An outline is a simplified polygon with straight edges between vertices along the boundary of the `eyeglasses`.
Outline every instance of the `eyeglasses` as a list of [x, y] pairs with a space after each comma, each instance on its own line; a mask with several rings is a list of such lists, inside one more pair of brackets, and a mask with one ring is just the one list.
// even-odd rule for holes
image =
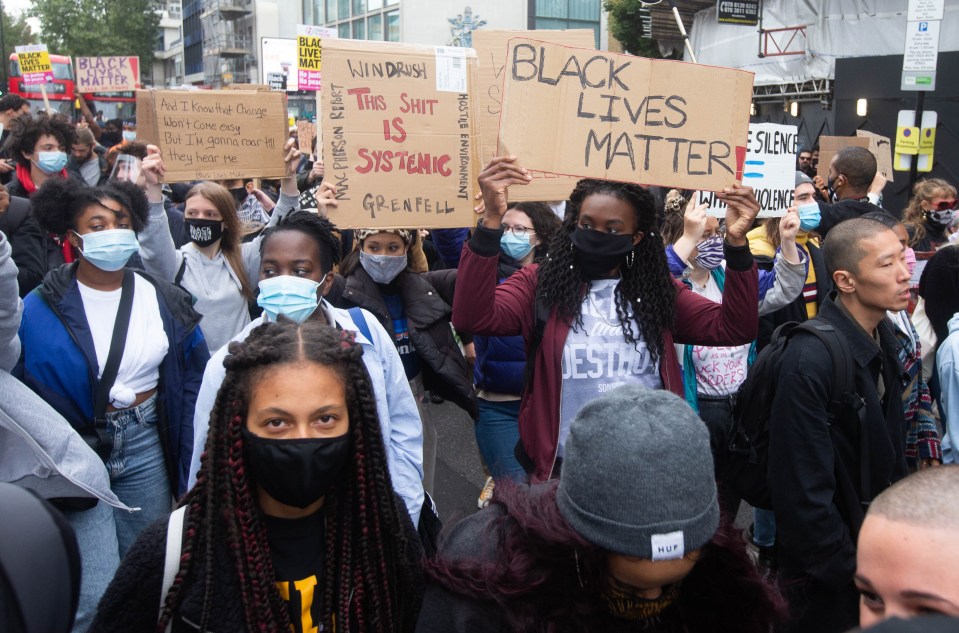
[[936, 206], [936, 210], [941, 211], [952, 210], [956, 209], [957, 205], [957, 199], [952, 199], [950, 200], [943, 200], [939, 202]]
[[512, 227], [504, 226], [504, 232], [509, 232], [518, 237], [522, 237], [528, 234], [535, 234], [535, 231], [531, 228], [520, 226]]

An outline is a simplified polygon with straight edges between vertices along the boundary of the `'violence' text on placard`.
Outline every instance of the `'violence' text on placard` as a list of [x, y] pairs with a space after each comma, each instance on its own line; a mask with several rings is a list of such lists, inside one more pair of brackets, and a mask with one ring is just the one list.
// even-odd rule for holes
[[553, 173], [715, 191], [742, 179], [753, 77], [750, 72], [572, 48], [528, 39], [512, 39], [509, 47], [498, 153], [518, 155], [524, 167]]
[[271, 91], [249, 91], [233, 90], [213, 91], [137, 90], [138, 138], [160, 146], [166, 167], [166, 180], [172, 182], [211, 179], [224, 179], [258, 177], [277, 178], [285, 174], [283, 147], [288, 134], [285, 94]]
[[462, 227], [474, 224], [473, 201], [479, 161], [476, 93], [477, 58], [470, 50], [342, 40], [324, 41], [323, 66], [328, 79], [321, 94], [322, 132], [319, 136], [326, 173], [325, 179], [337, 187], [338, 206], [328, 212], [337, 226], [358, 228], [441, 227]]

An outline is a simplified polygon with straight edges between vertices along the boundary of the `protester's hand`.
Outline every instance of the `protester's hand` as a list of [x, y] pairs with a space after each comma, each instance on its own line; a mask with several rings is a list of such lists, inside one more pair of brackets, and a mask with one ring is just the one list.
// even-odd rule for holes
[[754, 221], [760, 210], [760, 206], [751, 187], [736, 184], [731, 187], [727, 187], [721, 192], [717, 193], [717, 197], [727, 204], [727, 209], [725, 221], [726, 227], [726, 236], [725, 241], [732, 246], [743, 246], [747, 244], [746, 234], [751, 230]]
[[276, 204], [273, 199], [261, 190], [253, 186], [252, 182], [246, 183], [246, 189], [249, 195], [253, 195], [267, 213], [271, 214]]
[[473, 342], [463, 344], [464, 355], [468, 364], [472, 367], [475, 363], [476, 359], [476, 355], [475, 346]]
[[822, 198], [828, 202], [830, 199], [828, 188], [828, 184], [821, 176], [817, 175], [813, 179], [814, 186], [819, 193]]
[[697, 243], [701, 240], [705, 232], [708, 218], [707, 212], [708, 206], [705, 202], [697, 204], [698, 192], [694, 192], [687, 204], [684, 215], [684, 228], [683, 237], [690, 239]]
[[323, 179], [325, 175], [325, 168], [322, 160], [318, 160], [313, 163], [312, 168], [307, 178], [308, 183], [312, 184]]
[[144, 178], [144, 184], [146, 188], [154, 186], [158, 186], [163, 182], [163, 178], [165, 174], [165, 168], [160, 149], [154, 145], [147, 145], [147, 156], [142, 160], [141, 167], [141, 173]]
[[297, 148], [295, 139], [289, 139], [284, 146], [284, 150], [286, 153], [284, 160], [285, 164], [285, 178], [295, 178], [296, 173], [296, 169], [300, 161], [302, 155], [301, 151]]
[[0, 159], [0, 174], [14, 172], [16, 169], [16, 163], [12, 160], [4, 159]]
[[887, 183], [887, 180], [882, 173], [877, 170], [876, 174], [872, 182], [868, 191], [875, 194], [881, 194], [884, 188]]
[[10, 196], [6, 188], [2, 185], [0, 185], [0, 217], [2, 217], [5, 213], [9, 207], [10, 203]]
[[941, 462], [936, 459], [932, 458], [925, 458], [920, 460], [918, 466], [919, 470], [923, 470], [927, 468], [938, 467], [942, 465]]
[[323, 217], [327, 217], [330, 208], [337, 208], [338, 204], [336, 197], [337, 190], [335, 185], [325, 180], [315, 194], [318, 214]]
[[797, 207], [789, 207], [786, 214], [780, 219], [779, 230], [781, 242], [791, 241], [795, 241], [800, 225]]
[[76, 127], [79, 129], [89, 129], [89, 125], [86, 120], [87, 119], [81, 119], [76, 123]]
[[474, 201], [478, 203], [474, 207], [474, 213], [477, 215], [483, 215], [485, 212], [485, 203], [483, 199], [482, 191], [478, 191], [474, 197]]
[[530, 172], [519, 165], [515, 156], [493, 158], [480, 175], [478, 179], [485, 206], [484, 211], [484, 225], [489, 228], [499, 228], [502, 222], [502, 218], [507, 209], [508, 193], [509, 186], [513, 184], [527, 185], [531, 180]]

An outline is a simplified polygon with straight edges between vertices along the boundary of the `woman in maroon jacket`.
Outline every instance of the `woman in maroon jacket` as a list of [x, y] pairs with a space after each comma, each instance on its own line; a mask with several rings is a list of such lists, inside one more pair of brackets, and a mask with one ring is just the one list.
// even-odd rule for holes
[[724, 253], [728, 268], [723, 304], [717, 304], [694, 294], [670, 275], [657, 225], [655, 205], [649, 193], [642, 186], [601, 180], [581, 180], [571, 194], [562, 231], [551, 243], [547, 259], [540, 265], [529, 265], [498, 286], [497, 265], [509, 185], [529, 183], [529, 173], [510, 156], [493, 159], [479, 178], [485, 205], [484, 216], [462, 253], [452, 321], [458, 330], [487, 335], [523, 335], [531, 355], [519, 420], [521, 457], [525, 457], [534, 482], [557, 475], [570, 420], [585, 403], [621, 384], [639, 384], [683, 394], [682, 375], [673, 343], [717, 346], [746, 344], [757, 337], [757, 273], [745, 236], [760, 208], [750, 187], [735, 186], [717, 194], [727, 205]]

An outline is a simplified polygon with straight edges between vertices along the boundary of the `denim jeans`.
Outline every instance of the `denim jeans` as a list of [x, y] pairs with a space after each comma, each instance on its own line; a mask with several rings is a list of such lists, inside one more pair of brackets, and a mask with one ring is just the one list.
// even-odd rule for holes
[[753, 540], [754, 544], [760, 547], [771, 547], [775, 545], [776, 529], [776, 520], [774, 511], [755, 508], [753, 510]]
[[81, 577], [80, 592], [76, 617], [72, 629], [73, 633], [84, 633], [91, 624], [101, 597], [105, 592], [120, 563], [114, 508], [101, 500], [92, 509], [81, 511], [66, 510], [62, 513], [73, 529], [76, 536], [81, 560]]
[[173, 503], [170, 484], [157, 424], [156, 394], [136, 407], [106, 414], [114, 444], [111, 455], [106, 465], [111, 481], [111, 489], [123, 503], [132, 508], [141, 508], [137, 513], [114, 509], [119, 554], [122, 559], [140, 532], [155, 521], [171, 512]]
[[518, 427], [518, 418], [521, 400], [496, 402], [478, 398], [479, 416], [474, 428], [476, 440], [481, 454], [491, 476], [496, 480], [504, 477], [519, 482], [524, 482], [528, 476], [515, 457], [515, 448], [520, 439]]

